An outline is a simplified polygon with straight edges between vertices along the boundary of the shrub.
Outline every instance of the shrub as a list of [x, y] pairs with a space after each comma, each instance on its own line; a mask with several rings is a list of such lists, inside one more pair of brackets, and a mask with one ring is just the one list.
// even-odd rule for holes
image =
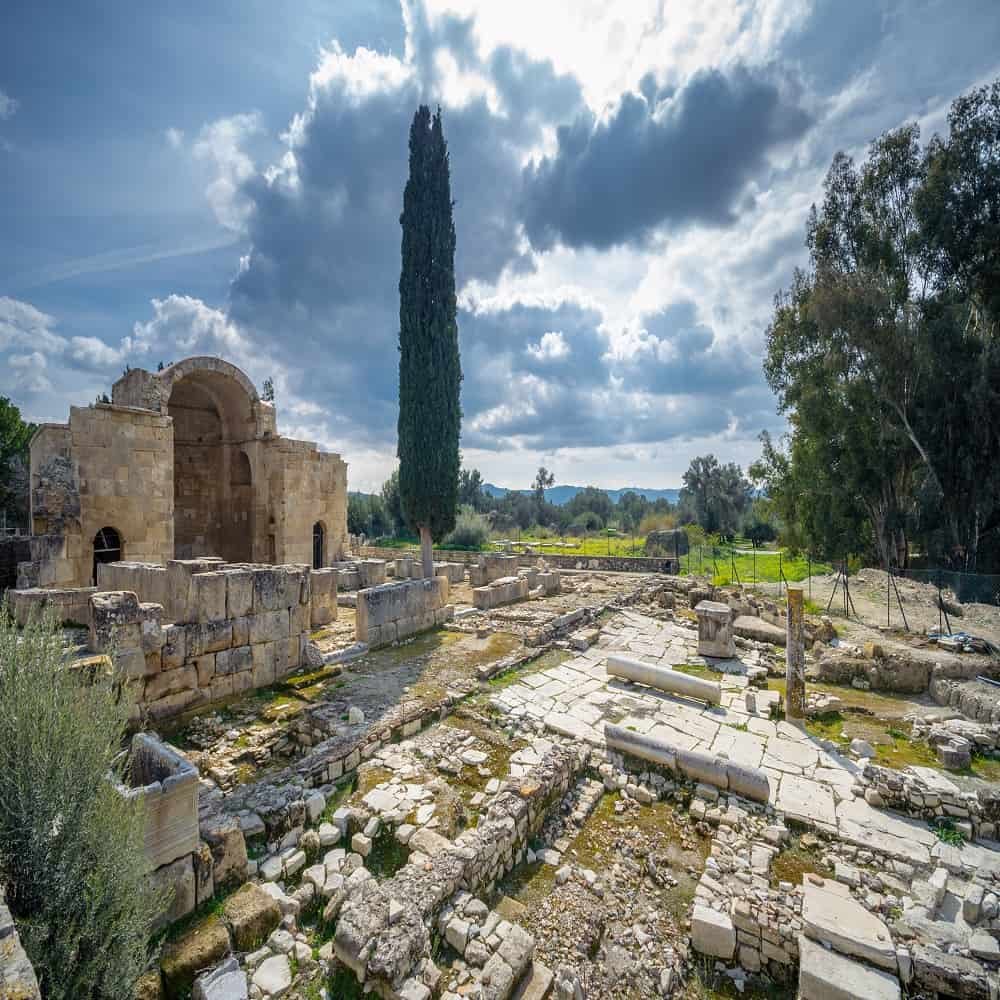
[[676, 515], [669, 513], [658, 513], [654, 512], [644, 515], [639, 524], [637, 534], [645, 536], [652, 532], [661, 531], [667, 531], [676, 527]]
[[470, 507], [463, 507], [457, 516], [455, 527], [445, 538], [442, 547], [460, 549], [479, 550], [489, 539], [489, 525], [485, 517], [477, 513]]
[[128, 801], [116, 791], [112, 779], [123, 777], [122, 746], [129, 712], [107, 677], [88, 685], [65, 666], [61, 635], [52, 618], [36, 619], [20, 632], [5, 608], [0, 608], [0, 881], [6, 885], [8, 902], [47, 1000], [116, 1000], [129, 995], [148, 961], [150, 923], [165, 901], [151, 890], [144, 850], [144, 817], [138, 804]]

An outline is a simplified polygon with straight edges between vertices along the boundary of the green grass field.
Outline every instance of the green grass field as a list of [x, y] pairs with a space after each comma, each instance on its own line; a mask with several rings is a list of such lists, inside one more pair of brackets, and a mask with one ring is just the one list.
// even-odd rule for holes
[[[813, 575], [831, 572], [830, 564], [815, 561], [811, 563], [802, 555], [791, 556], [786, 550], [760, 549], [754, 557], [749, 545], [738, 538], [734, 546], [695, 545], [690, 552], [681, 557], [681, 573], [710, 577], [719, 586], [735, 583], [776, 583], [782, 578], [788, 582], [797, 582], [806, 578], [811, 571]], [[640, 557], [644, 556], [645, 536], [624, 535], [553, 538], [539, 538], [515, 533], [506, 540], [528, 546], [541, 555], [555, 555]], [[392, 539], [379, 542], [381, 547], [404, 549], [417, 549], [416, 540]], [[496, 550], [496, 542], [491, 542], [488, 549]]]

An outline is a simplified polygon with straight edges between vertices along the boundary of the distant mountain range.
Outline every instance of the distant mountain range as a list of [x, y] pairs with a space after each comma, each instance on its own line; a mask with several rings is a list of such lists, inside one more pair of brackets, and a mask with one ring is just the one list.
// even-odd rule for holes
[[[617, 504], [624, 493], [631, 492], [641, 495], [651, 502], [661, 498], [668, 500], [672, 504], [677, 504], [680, 490], [676, 488], [670, 489], [655, 489], [635, 487], [627, 487], [620, 489], [608, 489], [604, 490], [613, 503]], [[548, 502], [560, 506], [566, 504], [578, 493], [582, 491], [584, 487], [565, 485], [559, 485], [545, 490], [545, 497]], [[482, 488], [483, 492], [494, 497], [501, 498], [511, 492], [531, 493], [531, 490], [514, 491], [489, 483], [485, 483]]]

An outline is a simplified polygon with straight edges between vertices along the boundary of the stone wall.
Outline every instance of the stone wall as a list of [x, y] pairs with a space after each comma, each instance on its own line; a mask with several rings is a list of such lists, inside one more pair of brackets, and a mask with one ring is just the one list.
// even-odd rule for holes
[[338, 572], [338, 586], [341, 591], [350, 591], [377, 586], [386, 582], [386, 572], [387, 564], [385, 559], [358, 559], [356, 560], [340, 560], [332, 562], [330, 567]]
[[486, 585], [475, 587], [473, 591], [473, 601], [476, 608], [482, 610], [488, 610], [505, 604], [527, 599], [529, 591], [529, 580], [523, 576], [514, 576], [498, 579]]
[[357, 596], [357, 639], [374, 647], [388, 644], [443, 623], [453, 617], [453, 607], [447, 604], [449, 585], [446, 578], [437, 576], [429, 580], [413, 580], [377, 586], [360, 590]]
[[[307, 566], [258, 566], [194, 560], [171, 560], [164, 569], [128, 563], [114, 567], [109, 574], [133, 583], [134, 589], [95, 593], [90, 600], [91, 646], [94, 652], [108, 653], [133, 689], [137, 713], [163, 719], [205, 703], [223, 700], [254, 688], [270, 686], [299, 667], [312, 625], [311, 573]], [[331, 574], [320, 575], [324, 606], [331, 608]], [[166, 604], [138, 600], [150, 593], [166, 594]]]
[[24, 626], [32, 615], [50, 612], [58, 623], [86, 625], [90, 617], [90, 598], [96, 591], [95, 587], [58, 589], [38, 588], [10, 591], [8, 595], [15, 619], [19, 625]]
[[3, 888], [0, 885], [0, 996], [5, 1000], [42, 1000], [36, 976], [30, 962], [24, 951], [12, 916], [6, 904]]
[[169, 419], [157, 413], [106, 404], [71, 408], [67, 425], [43, 424], [31, 442], [31, 502], [33, 534], [60, 536], [62, 549], [52, 553], [37, 585], [46, 586], [84, 586], [93, 583], [94, 538], [102, 528], [114, 528], [121, 537], [123, 554], [133, 559], [161, 562], [174, 555], [173, 514], [173, 434]]
[[[517, 566], [536, 566], [541, 559], [551, 568], [642, 573], [676, 574], [677, 562], [671, 558], [566, 555], [558, 554], [520, 553], [513, 557]], [[358, 552], [363, 556], [396, 560], [401, 554], [399, 549], [370, 546], [362, 546]], [[471, 551], [447, 550], [448, 561], [461, 562], [467, 565], [477, 564], [482, 556], [493, 554]], [[508, 571], [499, 575], [510, 575]]]

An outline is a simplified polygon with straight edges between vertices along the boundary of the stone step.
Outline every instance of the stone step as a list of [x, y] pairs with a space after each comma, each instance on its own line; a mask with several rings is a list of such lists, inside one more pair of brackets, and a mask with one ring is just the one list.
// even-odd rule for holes
[[800, 970], [799, 977], [799, 1000], [900, 1000], [901, 993], [898, 979], [894, 976], [866, 965], [826, 948], [804, 935], [799, 935]]

